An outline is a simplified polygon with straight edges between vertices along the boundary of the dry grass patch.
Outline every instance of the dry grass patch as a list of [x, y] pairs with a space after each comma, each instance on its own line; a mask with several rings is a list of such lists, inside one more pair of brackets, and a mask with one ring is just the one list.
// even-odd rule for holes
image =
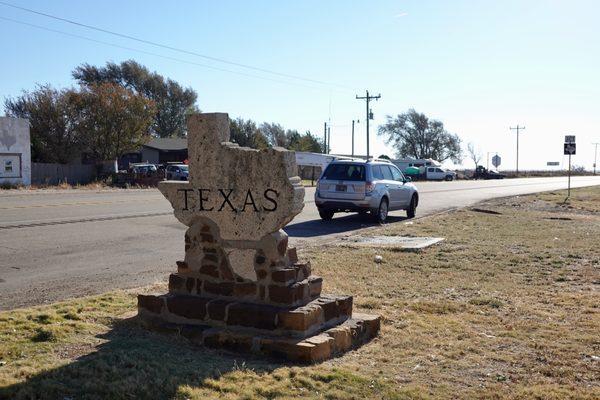
[[[262, 358], [193, 347], [179, 337], [153, 334], [140, 328], [135, 318], [134, 293], [118, 292], [41, 307], [0, 313], [0, 397], [32, 398], [243, 398], [254, 399], [317, 398], [340, 399], [390, 398], [407, 399], [442, 398], [555, 399], [600, 397], [600, 323], [599, 311], [600, 259], [600, 217], [596, 208], [600, 202], [600, 188], [575, 190], [569, 206], [562, 205], [566, 193], [508, 198], [476, 206], [499, 214], [483, 213], [467, 209], [414, 221], [410, 226], [402, 222], [378, 228], [377, 234], [446, 237], [446, 241], [418, 254], [366, 248], [354, 249], [335, 246], [304, 249], [304, 255], [311, 259], [315, 272], [325, 278], [325, 292], [354, 294], [356, 310], [384, 315], [381, 335], [366, 346], [333, 360], [313, 366], [296, 366]], [[383, 264], [374, 263], [374, 254], [383, 255]]]

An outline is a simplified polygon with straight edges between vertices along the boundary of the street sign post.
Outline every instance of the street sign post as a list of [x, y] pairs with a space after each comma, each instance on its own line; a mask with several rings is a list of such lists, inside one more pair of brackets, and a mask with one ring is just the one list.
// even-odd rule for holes
[[564, 151], [564, 155], [568, 155], [569, 157], [568, 181], [568, 194], [567, 199], [570, 198], [570, 190], [571, 184], [570, 186], [571, 178], [571, 156], [576, 154], [576, 150], [575, 135], [565, 135]]
[[497, 169], [501, 164], [501, 157], [497, 154], [492, 157], [492, 165]]

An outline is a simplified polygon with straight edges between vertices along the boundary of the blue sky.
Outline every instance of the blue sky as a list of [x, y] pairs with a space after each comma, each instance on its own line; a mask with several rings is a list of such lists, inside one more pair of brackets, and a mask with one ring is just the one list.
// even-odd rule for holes
[[[445, 123], [447, 129], [461, 136], [465, 145], [472, 141], [485, 157], [487, 152], [498, 152], [503, 160], [501, 168], [515, 168], [515, 135], [507, 128], [519, 124], [527, 126], [521, 138], [520, 168], [545, 168], [546, 161], [566, 161], [561, 152], [564, 134], [576, 134], [579, 151], [572, 162], [591, 168], [594, 156], [592, 142], [600, 142], [600, 28], [597, 22], [600, 2], [594, 1], [357, 1], [132, 1], [2, 0], [10, 3], [209, 56], [324, 82], [320, 84], [262, 73], [112, 36], [0, 5], [0, 16], [130, 48], [124, 49], [50, 32], [0, 19], [0, 45], [4, 55], [0, 64], [0, 97], [13, 96], [42, 82], [61, 87], [74, 85], [70, 75], [74, 67], [84, 62], [98, 65], [132, 59], [199, 92], [198, 106], [204, 111], [219, 111], [260, 121], [279, 122], [286, 127], [321, 134], [324, 121], [331, 120], [332, 152], [350, 153], [350, 120], [361, 119], [356, 128], [356, 152], [365, 152], [364, 102], [353, 98], [367, 89], [383, 97], [373, 105], [371, 152], [394, 154], [374, 132], [388, 114], [394, 115], [413, 108]], [[194, 63], [230, 70], [241, 74], [210, 69]], [[186, 61], [182, 62], [143, 53], [149, 52]]]

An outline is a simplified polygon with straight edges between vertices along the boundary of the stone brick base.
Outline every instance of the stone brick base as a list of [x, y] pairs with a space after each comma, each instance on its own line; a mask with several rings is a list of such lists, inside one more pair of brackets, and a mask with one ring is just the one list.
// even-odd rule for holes
[[[349, 318], [338, 324], [319, 331], [305, 337], [299, 338], [271, 335], [266, 332], [238, 327], [218, 326], [206, 324], [190, 324], [169, 322], [165, 320], [164, 315], [157, 314], [144, 308], [140, 308], [139, 316], [146, 327], [159, 331], [177, 333], [187, 338], [193, 343], [213, 348], [221, 348], [234, 351], [260, 354], [282, 358], [292, 361], [307, 363], [323, 361], [359, 346], [376, 336], [380, 328], [380, 317], [376, 316], [356, 313]], [[148, 302], [151, 296], [141, 302]]]

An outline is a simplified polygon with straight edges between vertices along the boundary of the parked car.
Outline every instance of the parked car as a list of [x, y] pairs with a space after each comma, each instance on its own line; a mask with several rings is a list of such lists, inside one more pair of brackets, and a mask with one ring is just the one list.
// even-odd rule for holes
[[153, 164], [149, 164], [139, 163], [137, 164], [132, 164], [131, 167], [131, 171], [133, 174], [149, 176], [154, 175], [157, 171], [157, 167]]
[[484, 167], [480, 165], [481, 166], [477, 166], [472, 178], [475, 179], [504, 179], [505, 175], [499, 173], [491, 170], [488, 170]]
[[189, 178], [189, 170], [188, 165], [182, 164], [170, 164], [165, 167], [166, 180], [178, 180], [187, 181]]
[[443, 168], [437, 167], [426, 167], [426, 179], [431, 180], [442, 180], [451, 181], [456, 178], [456, 173], [452, 171], [446, 170], [441, 169]]
[[335, 160], [330, 163], [320, 177], [315, 194], [315, 202], [321, 218], [326, 221], [331, 220], [336, 212], [358, 212], [362, 214], [370, 213], [377, 222], [384, 222], [387, 218], [389, 211], [400, 210], [406, 210], [408, 218], [414, 218], [419, 199], [418, 190], [410, 179], [404, 176], [398, 168], [389, 161], [376, 159], [364, 160], [352, 159], [350, 160]]

